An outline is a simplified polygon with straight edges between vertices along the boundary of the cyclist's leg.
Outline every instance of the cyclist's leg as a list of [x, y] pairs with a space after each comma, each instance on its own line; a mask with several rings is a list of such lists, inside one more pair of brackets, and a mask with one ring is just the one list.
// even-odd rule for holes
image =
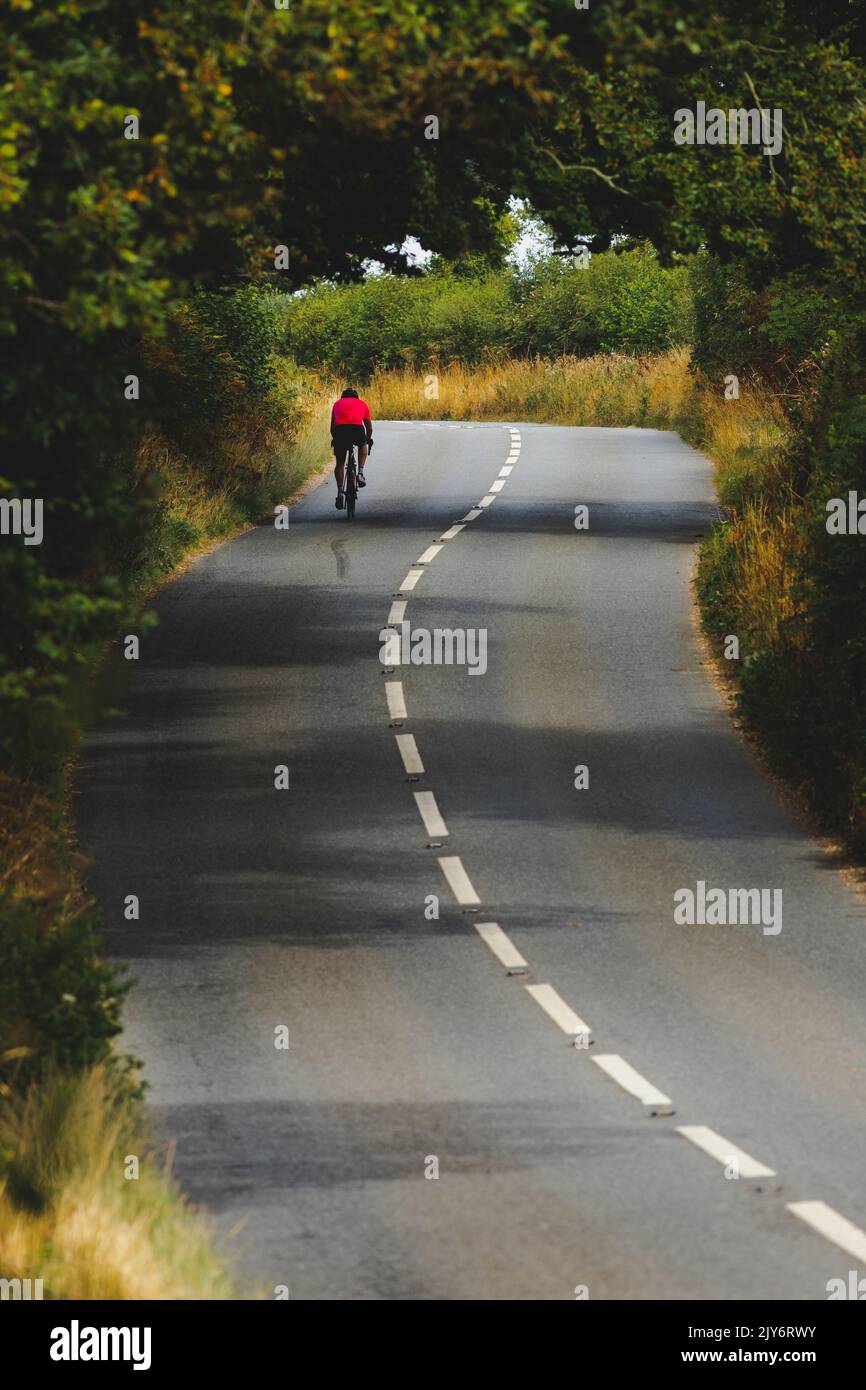
[[335, 458], [335, 467], [334, 471], [338, 492], [344, 491], [345, 465], [346, 457], [349, 447], [343, 427], [338, 427], [335, 432], [333, 443]]

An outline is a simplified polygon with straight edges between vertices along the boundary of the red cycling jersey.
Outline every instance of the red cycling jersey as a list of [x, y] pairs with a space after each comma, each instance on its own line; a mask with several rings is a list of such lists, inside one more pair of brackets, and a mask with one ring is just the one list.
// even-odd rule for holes
[[354, 397], [342, 397], [333, 403], [331, 421], [332, 427], [344, 425], [364, 425], [368, 434], [370, 433], [371, 415], [369, 407], [365, 401]]

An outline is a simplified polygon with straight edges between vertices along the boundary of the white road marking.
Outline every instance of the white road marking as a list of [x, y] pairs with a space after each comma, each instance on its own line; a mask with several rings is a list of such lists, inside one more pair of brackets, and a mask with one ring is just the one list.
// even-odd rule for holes
[[400, 752], [406, 774], [424, 774], [424, 767], [417, 746], [414, 734], [399, 734], [395, 736], [397, 745]]
[[528, 968], [527, 963], [514, 946], [510, 939], [497, 923], [493, 922], [476, 923], [477, 931], [493, 953], [509, 973], [522, 973]]
[[434, 795], [431, 791], [414, 792], [415, 800], [427, 832], [430, 836], [435, 838], [448, 836], [448, 829], [438, 809]]
[[572, 1038], [581, 1035], [591, 1036], [591, 1029], [565, 1002], [552, 986], [546, 983], [525, 986], [527, 991], [565, 1034]]
[[389, 681], [384, 683], [390, 718], [394, 720], [402, 720], [408, 718], [401, 681]]
[[513, 465], [506, 464], [500, 471], [499, 477], [509, 477], [513, 469]]
[[441, 544], [433, 544], [425, 550], [415, 563], [418, 564], [429, 564], [436, 556], [443, 547]]
[[519, 436], [520, 432], [517, 427], [508, 427], [511, 434]]
[[762, 1164], [736, 1146], [731, 1144], [707, 1126], [677, 1126], [677, 1131], [709, 1155], [727, 1167], [735, 1159], [739, 1177], [750, 1178], [775, 1176], [775, 1171]]
[[866, 1233], [821, 1200], [787, 1203], [787, 1209], [859, 1262], [866, 1263]]
[[452, 857], [440, 857], [438, 860], [447, 881], [458, 902], [461, 906], [480, 905], [480, 900], [473, 887], [458, 855]]
[[407, 604], [407, 600], [397, 600], [392, 603], [387, 620], [387, 624], [399, 624], [403, 621]]
[[464, 528], [464, 524], [458, 523], [451, 526], [440, 538], [441, 543], [455, 538]]
[[479, 500], [478, 507], [483, 508], [489, 505], [495, 499], [495, 495], [489, 492], [486, 496]]
[[505, 485], [505, 479], [499, 478], [490, 485], [490, 493], [496, 493], [501, 491]]
[[477, 518], [481, 513], [480, 509], [476, 507], [470, 510], [462, 519], [463, 522], [468, 522]]
[[404, 591], [409, 590], [413, 590], [424, 571], [420, 569], [412, 568], [400, 586], [400, 589]]
[[592, 1060], [625, 1090], [648, 1106], [671, 1106], [672, 1102], [620, 1056], [616, 1054], [593, 1055]]

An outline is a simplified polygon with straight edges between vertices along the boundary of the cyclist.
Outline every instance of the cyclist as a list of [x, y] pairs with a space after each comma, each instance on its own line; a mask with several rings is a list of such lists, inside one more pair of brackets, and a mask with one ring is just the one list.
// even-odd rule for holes
[[371, 414], [368, 404], [360, 399], [356, 390], [348, 387], [333, 405], [331, 415], [331, 440], [336, 462], [334, 471], [337, 487], [336, 508], [341, 509], [345, 506], [344, 487], [346, 455], [352, 445], [358, 445], [358, 460], [357, 481], [359, 489], [366, 486], [364, 468], [368, 453], [373, 444]]

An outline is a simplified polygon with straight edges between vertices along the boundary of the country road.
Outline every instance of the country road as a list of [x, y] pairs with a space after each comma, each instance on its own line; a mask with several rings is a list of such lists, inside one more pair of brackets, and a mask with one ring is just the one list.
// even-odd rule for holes
[[[144, 1059], [159, 1135], [177, 1140], [174, 1168], [190, 1196], [208, 1207], [242, 1277], [310, 1299], [573, 1299], [580, 1285], [592, 1299], [827, 1299], [827, 1281], [865, 1267], [866, 910], [861, 900], [792, 818], [733, 728], [696, 645], [689, 584], [696, 540], [717, 517], [708, 462], [669, 432], [525, 425], [381, 423], [354, 523], [335, 511], [330, 480], [293, 507], [287, 532], [265, 524], [199, 558], [156, 599], [159, 627], [143, 635], [138, 663], [112, 657], [126, 715], [101, 723], [83, 748], [76, 818], [95, 893], [106, 910], [109, 950], [138, 980], [127, 1004], [125, 1045]], [[405, 615], [412, 628], [485, 630], [486, 671], [432, 664], [382, 669], [379, 632]], [[674, 893], [709, 888], [781, 890], [782, 924], [675, 922]], [[139, 895], [140, 920], [123, 920], [126, 895]], [[588, 506], [588, 530], [575, 529], [575, 506]], [[276, 766], [288, 767], [289, 789], [274, 788]]]

